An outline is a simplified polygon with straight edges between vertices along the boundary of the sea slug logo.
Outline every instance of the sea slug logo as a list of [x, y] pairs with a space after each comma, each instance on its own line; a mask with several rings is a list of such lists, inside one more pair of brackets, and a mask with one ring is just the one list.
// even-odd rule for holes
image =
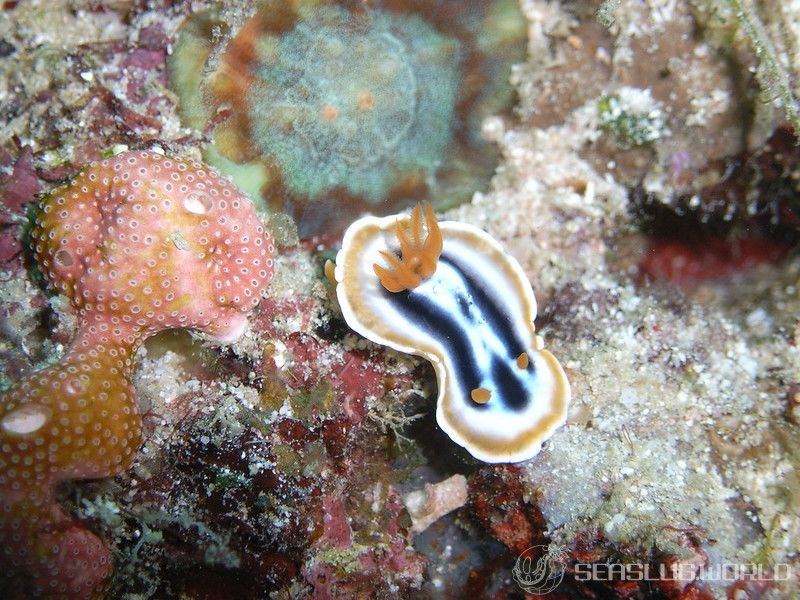
[[536, 595], [545, 595], [558, 587], [564, 578], [564, 566], [567, 555], [563, 549], [555, 545], [547, 546], [540, 545], [528, 548], [518, 557], [512, 570], [512, 576], [516, 582], [525, 592]]

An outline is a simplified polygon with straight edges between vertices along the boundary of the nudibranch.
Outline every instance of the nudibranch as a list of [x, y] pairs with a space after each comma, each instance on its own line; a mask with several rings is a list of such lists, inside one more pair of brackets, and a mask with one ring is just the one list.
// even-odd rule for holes
[[478, 459], [490, 463], [528, 460], [565, 420], [571, 389], [561, 365], [545, 348], [533, 325], [537, 308], [534, 294], [520, 264], [492, 237], [476, 227], [458, 222], [437, 222], [433, 209], [426, 203], [424, 216], [419, 204], [408, 217], [362, 217], [346, 230], [333, 273], [337, 295], [345, 320], [351, 328], [371, 341], [429, 359], [435, 370], [438, 384], [437, 423], [450, 437]]

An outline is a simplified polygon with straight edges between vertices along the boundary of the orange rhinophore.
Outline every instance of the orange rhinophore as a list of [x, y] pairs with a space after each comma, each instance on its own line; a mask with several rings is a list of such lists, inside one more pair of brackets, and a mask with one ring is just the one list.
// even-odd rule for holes
[[427, 236], [423, 239], [423, 228], [422, 205], [418, 204], [413, 210], [410, 219], [411, 240], [406, 232], [399, 218], [396, 222], [395, 230], [400, 246], [401, 258], [397, 257], [394, 253], [387, 251], [380, 252], [393, 270], [374, 264], [373, 269], [384, 288], [393, 293], [413, 289], [435, 272], [443, 247], [443, 241], [436, 217], [430, 203], [425, 202], [425, 224], [427, 228]]

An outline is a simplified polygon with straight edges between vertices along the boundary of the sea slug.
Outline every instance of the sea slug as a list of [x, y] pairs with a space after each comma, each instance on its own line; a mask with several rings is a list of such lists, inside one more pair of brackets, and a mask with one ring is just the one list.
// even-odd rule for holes
[[491, 236], [474, 226], [456, 222], [437, 222], [432, 208], [426, 203], [424, 220], [421, 206], [417, 206], [408, 217], [364, 217], [347, 228], [333, 271], [339, 303], [347, 324], [364, 337], [400, 351], [425, 357], [433, 364], [438, 382], [437, 422], [445, 432], [477, 458], [486, 462], [518, 462], [536, 455], [544, 441], [565, 421], [571, 391], [565, 373], [553, 355], [544, 348], [535, 330], [536, 299], [521, 266]]

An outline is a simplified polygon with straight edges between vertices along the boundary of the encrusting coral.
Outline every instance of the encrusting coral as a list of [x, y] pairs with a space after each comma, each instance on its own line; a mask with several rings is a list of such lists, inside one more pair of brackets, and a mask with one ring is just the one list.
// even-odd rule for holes
[[[487, 116], [508, 111], [514, 94], [508, 84], [512, 64], [524, 58], [525, 27], [515, 0], [457, 2], [450, 0], [359, 3], [329, 0], [307, 0], [291, 3], [268, 1], [257, 3], [258, 11], [237, 31], [229, 30], [229, 18], [204, 12], [186, 21], [170, 61], [170, 83], [180, 99], [183, 123], [215, 135], [205, 152], [208, 160], [231, 173], [255, 197], [263, 195], [271, 207], [296, 214], [301, 234], [337, 230], [367, 209], [384, 213], [424, 196], [440, 207], [466, 201], [475, 190], [486, 186], [495, 166], [496, 152], [480, 134], [480, 122]], [[230, 40], [226, 47], [211, 47], [221, 41], [213, 32], [222, 33]], [[335, 215], [319, 207], [328, 201], [336, 204]]]
[[14, 597], [90, 598], [102, 592], [112, 569], [110, 552], [100, 538], [73, 523], [55, 499], [55, 487], [64, 480], [113, 476], [127, 469], [141, 440], [141, 423], [131, 381], [134, 353], [145, 338], [166, 328], [193, 327], [223, 343], [238, 338], [246, 325], [247, 313], [255, 307], [272, 275], [273, 242], [249, 202], [232, 184], [200, 163], [143, 151], [129, 152], [90, 165], [74, 179], [43, 197], [31, 238], [38, 265], [49, 283], [68, 297], [81, 318], [76, 337], [62, 362], [34, 374], [0, 396], [0, 563], [3, 567], [0, 583]]
[[133, 324], [145, 334], [173, 327], [196, 327], [223, 341], [239, 337], [248, 311], [258, 303], [259, 293], [272, 268], [273, 246], [246, 198], [227, 181], [199, 163], [168, 158], [154, 152], [131, 152], [91, 166], [63, 189], [54, 190], [43, 203], [32, 235], [38, 264], [51, 285], [70, 297], [75, 308], [93, 314], [93, 319], [118, 325]]
[[284, 175], [287, 187], [291, 192], [316, 197], [328, 189], [339, 187], [354, 195], [363, 195], [374, 203], [385, 197], [396, 176], [395, 171], [433, 173], [450, 139], [459, 74], [459, 48], [455, 41], [440, 34], [420, 17], [377, 11], [361, 19], [337, 7], [321, 8], [283, 36], [273, 54], [261, 50], [261, 62], [248, 91], [253, 141], [265, 155], [274, 156]]

